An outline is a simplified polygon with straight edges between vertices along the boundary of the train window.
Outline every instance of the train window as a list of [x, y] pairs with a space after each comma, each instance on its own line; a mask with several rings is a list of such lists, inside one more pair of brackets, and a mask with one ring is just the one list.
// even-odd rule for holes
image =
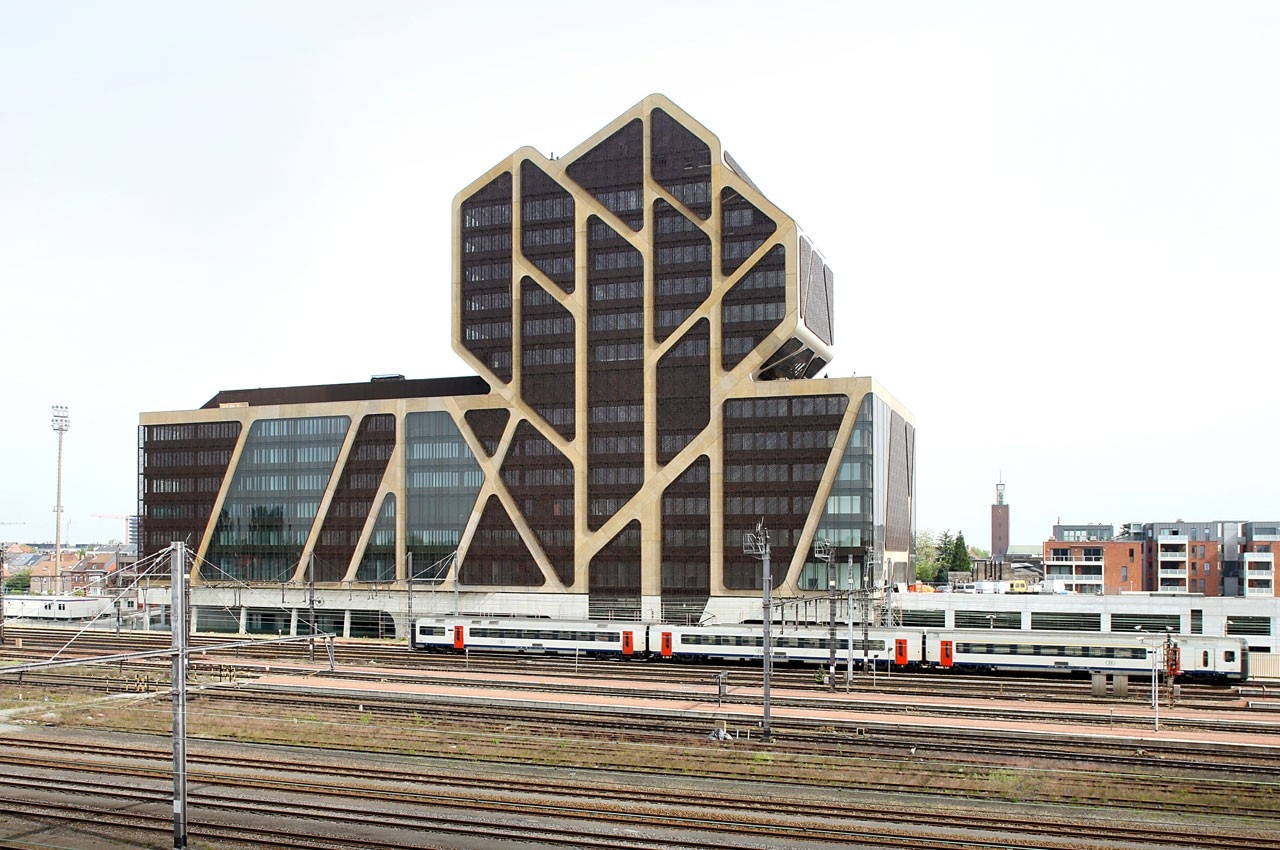
[[1202, 666], [1207, 668], [1209, 665], [1209, 651], [1204, 651], [1202, 655]]
[[1065, 655], [1072, 657], [1080, 657], [1082, 654], [1081, 647], [1077, 646], [1067, 646], [1065, 649]]
[[1234, 663], [1236, 660], [1236, 652], [1233, 650], [1226, 650], [1223, 654], [1224, 662], [1229, 663]]

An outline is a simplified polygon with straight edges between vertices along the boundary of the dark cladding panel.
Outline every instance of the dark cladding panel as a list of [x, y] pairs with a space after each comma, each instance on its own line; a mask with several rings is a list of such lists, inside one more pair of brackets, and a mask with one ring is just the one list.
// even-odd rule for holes
[[482, 361], [492, 374], [504, 382], [510, 382], [512, 375], [511, 351], [512, 347], [512, 203], [513, 181], [510, 173], [506, 172], [461, 203], [461, 341], [465, 348]]
[[731, 275], [776, 231], [776, 223], [732, 188], [725, 187], [721, 193], [722, 235], [722, 274]]
[[651, 154], [651, 173], [655, 181], [704, 221], [711, 215], [711, 152], [709, 146], [679, 123], [662, 109], [654, 109], [650, 114]]
[[607, 209], [627, 224], [632, 230], [639, 231], [643, 225], [643, 123], [638, 117], [567, 166], [567, 174], [586, 190]]
[[508, 586], [537, 587], [546, 583], [543, 575], [497, 496], [492, 494], [486, 503], [481, 517], [460, 569], [460, 584], [473, 587]]
[[492, 457], [497, 450], [511, 413], [506, 409], [492, 408], [468, 410], [464, 415], [465, 421], [482, 445], [483, 449], [488, 456]]
[[761, 519], [769, 530], [774, 567], [772, 576], [775, 586], [785, 579], [795, 546], [814, 507], [814, 499], [849, 401], [845, 395], [813, 395], [809, 396], [730, 399], [724, 403], [724, 584], [731, 589], [759, 589], [762, 584], [762, 567], [758, 560], [732, 553], [740, 552], [743, 533], [753, 529]]
[[521, 162], [521, 245], [523, 254], [566, 293], [573, 293], [575, 269], [575, 235], [574, 202], [572, 196], [530, 161]]
[[833, 273], [815, 252], [807, 282], [802, 273], [801, 284], [801, 291], [804, 302], [802, 309], [806, 326], [811, 330], [825, 343], [831, 344], [833, 339], [831, 317], [832, 313], [833, 281]]
[[722, 300], [721, 310], [722, 332], [722, 367], [727, 370], [734, 368], [778, 326], [786, 314], [785, 261], [785, 249], [779, 245], [770, 250], [761, 260], [732, 287]]
[[345, 576], [382, 480], [396, 440], [394, 414], [365, 415], [361, 422], [321, 528], [320, 537], [315, 549], [315, 582], [339, 582]]
[[565, 585], [572, 585], [574, 577], [574, 470], [570, 461], [529, 422], [523, 421], [518, 425], [501, 470], [501, 477], [558, 576]]
[[657, 377], [658, 383], [658, 463], [667, 464], [709, 424], [710, 416], [710, 324], [704, 319], [699, 321], [659, 360]]
[[799, 305], [802, 316], [806, 311], [810, 291], [808, 284], [812, 266], [815, 258], [812, 245], [805, 237], [800, 237], [798, 249], [798, 260], [800, 285], [799, 290]]
[[522, 367], [521, 392], [524, 400], [566, 440], [572, 440], [575, 433], [574, 379], [575, 373], [575, 323], [573, 315], [550, 293], [529, 277], [523, 277], [521, 284], [521, 363]]
[[904, 417], [892, 410], [890, 418], [888, 473], [886, 488], [885, 546], [888, 551], [907, 551], [911, 544], [911, 524], [908, 449], [908, 427]]
[[[167, 549], [173, 541], [184, 540], [191, 551], [198, 552], [213, 507], [228, 470], [233, 451], [241, 432], [241, 424], [237, 421], [140, 426], [139, 435], [139, 512], [141, 531], [139, 546], [141, 560]], [[166, 563], [159, 570], [169, 570]]]
[[608, 597], [637, 599], [641, 592], [641, 555], [640, 524], [638, 520], [629, 523], [591, 559], [589, 569], [589, 591], [592, 597]]
[[711, 290], [711, 240], [696, 224], [660, 198], [654, 205], [654, 308], [653, 339], [661, 343], [706, 300]]
[[593, 215], [588, 219], [589, 305], [588, 436], [588, 527], [597, 530], [640, 490], [644, 476], [643, 439], [644, 371], [643, 256], [599, 218]]
[[704, 602], [710, 592], [710, 505], [709, 460], [702, 455], [665, 489], [662, 504], [662, 593], [665, 601], [672, 597]]

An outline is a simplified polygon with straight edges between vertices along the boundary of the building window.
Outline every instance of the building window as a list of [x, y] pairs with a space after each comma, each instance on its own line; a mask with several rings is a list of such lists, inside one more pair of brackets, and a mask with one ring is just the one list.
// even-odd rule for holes
[[1128, 582], [1128, 566], [1121, 566], [1121, 578], [1122, 582]]

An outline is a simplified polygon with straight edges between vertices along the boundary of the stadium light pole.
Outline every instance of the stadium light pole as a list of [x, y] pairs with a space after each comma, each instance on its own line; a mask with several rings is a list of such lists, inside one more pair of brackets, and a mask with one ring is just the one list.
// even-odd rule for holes
[[68, 408], [62, 405], [53, 405], [51, 422], [53, 430], [58, 436], [57, 476], [56, 503], [55, 509], [56, 519], [54, 573], [55, 597], [62, 595], [61, 557], [62, 529], [61, 517], [62, 513], [62, 474], [63, 438], [70, 426]]

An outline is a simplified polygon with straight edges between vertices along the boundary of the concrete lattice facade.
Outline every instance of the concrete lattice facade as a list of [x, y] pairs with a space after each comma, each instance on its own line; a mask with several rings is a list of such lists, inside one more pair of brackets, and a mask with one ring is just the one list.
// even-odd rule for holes
[[823, 589], [811, 551], [815, 538], [833, 542], [839, 564], [862, 565], [873, 552], [875, 569], [909, 573], [914, 515], [914, 429], [908, 413], [870, 378], [819, 378], [833, 354], [833, 274], [793, 219], [770, 203], [704, 128], [664, 97], [644, 99], [566, 156], [552, 160], [523, 147], [460, 192], [454, 202], [453, 347], [480, 377], [222, 392], [201, 409], [142, 415], [139, 473], [144, 555], [185, 536], [200, 556], [193, 582], [302, 582], [314, 563], [316, 582], [400, 586], [408, 578], [471, 595], [471, 609], [547, 612], [546, 594], [557, 596], [557, 616], [702, 616], [719, 600], [748, 599], [760, 589], [760, 563], [741, 554], [742, 535], [762, 519], [771, 531], [774, 585], [784, 594]]

